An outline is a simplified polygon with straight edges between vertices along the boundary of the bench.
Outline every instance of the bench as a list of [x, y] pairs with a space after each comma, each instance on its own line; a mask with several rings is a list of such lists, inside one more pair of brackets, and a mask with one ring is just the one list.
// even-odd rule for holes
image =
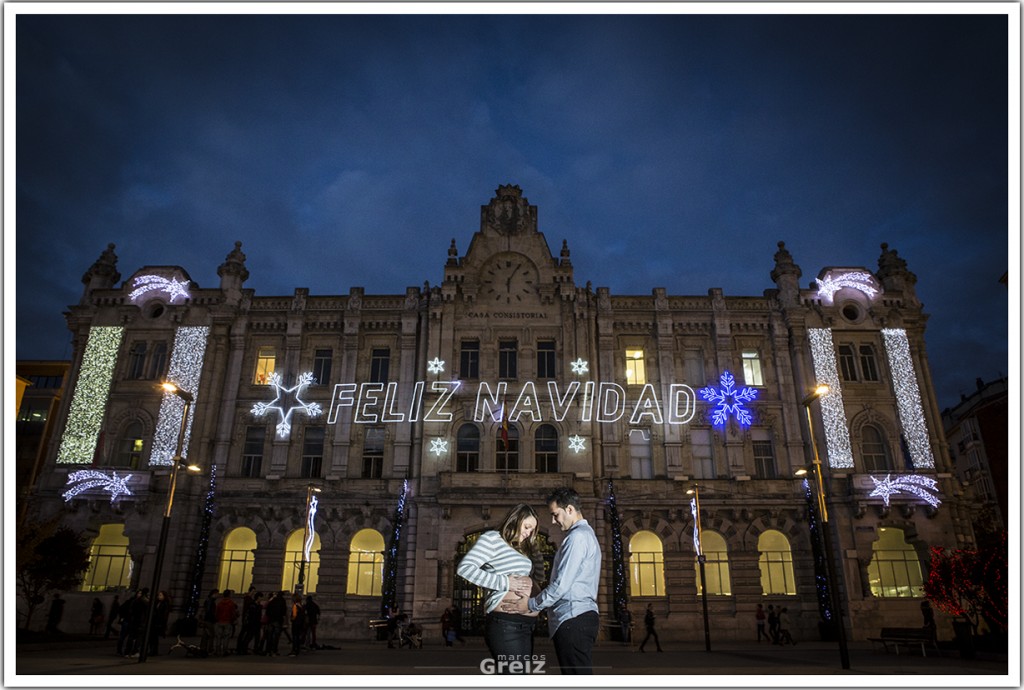
[[872, 642], [882, 643], [887, 653], [891, 644], [898, 656], [900, 645], [911, 647], [920, 647], [922, 656], [927, 656], [927, 647], [938, 650], [937, 644], [933, 637], [933, 631], [927, 628], [882, 628], [879, 637], [867, 638]]

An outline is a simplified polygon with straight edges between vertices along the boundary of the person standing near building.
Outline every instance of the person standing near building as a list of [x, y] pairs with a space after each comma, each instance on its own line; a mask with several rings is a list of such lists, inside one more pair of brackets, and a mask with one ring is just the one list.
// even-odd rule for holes
[[655, 628], [655, 622], [656, 616], [654, 612], [652, 603], [648, 603], [644, 620], [646, 631], [646, 635], [639, 647], [639, 652], [644, 652], [644, 646], [653, 635], [656, 646], [658, 652], [662, 652], [658, 635]]
[[[531, 591], [533, 562], [531, 558], [538, 521], [536, 512], [527, 504], [518, 504], [511, 509], [505, 517], [499, 530], [484, 531], [459, 563], [457, 572], [460, 577], [489, 591], [485, 604], [485, 639], [499, 671], [509, 669], [500, 662], [527, 662], [533, 657], [533, 631], [538, 613], [510, 613], [498, 609], [503, 601], [515, 602], [522, 597], [528, 597]], [[524, 577], [517, 590], [512, 582], [516, 576]]]
[[58, 591], [53, 596], [47, 617], [46, 632], [52, 634], [60, 632], [58, 628], [60, 622], [63, 614], [65, 602]]
[[779, 615], [775, 610], [773, 605], [769, 604], [767, 613], [768, 633], [773, 644], [780, 644], [779, 639]]
[[217, 601], [215, 613], [215, 626], [216, 636], [214, 654], [225, 656], [229, 655], [229, 642], [234, 630], [235, 624], [239, 617], [238, 605], [232, 598], [233, 591], [225, 588], [220, 600]]
[[755, 618], [758, 644], [760, 643], [762, 638], [769, 639], [765, 629], [766, 625], [766, 615], [762, 604], [758, 603], [755, 612]]
[[219, 590], [215, 588], [211, 590], [204, 604], [201, 622], [202, 633], [200, 643], [201, 650], [207, 654], [211, 653], [214, 644], [216, 619], [216, 609], [218, 600]]
[[319, 649], [316, 633], [320, 615], [320, 608], [313, 598], [313, 594], [307, 594], [305, 601], [306, 630], [308, 631], [308, 635], [309, 647], [314, 650]]
[[[594, 531], [582, 514], [580, 495], [570, 488], [559, 488], [546, 499], [553, 523], [558, 525], [565, 536], [554, 557], [551, 580], [547, 587], [535, 596], [503, 604], [503, 610], [525, 614], [548, 609], [549, 633], [553, 641], [562, 674], [593, 674], [592, 652], [599, 628], [599, 613], [597, 597], [601, 563], [601, 549]], [[523, 577], [509, 583], [512, 590], [519, 590], [531, 579]]]
[[110, 606], [105, 630], [104, 639], [109, 639], [111, 633], [115, 624], [118, 620], [120, 609], [119, 595], [115, 594], [112, 602]]
[[300, 652], [305, 633], [306, 617], [305, 610], [301, 595], [297, 592], [293, 594], [290, 613], [292, 644], [292, 650], [288, 656], [297, 656]]
[[619, 615], [619, 621], [622, 640], [622, 645], [627, 645], [631, 642], [632, 616], [628, 606], [624, 605], [620, 608]]

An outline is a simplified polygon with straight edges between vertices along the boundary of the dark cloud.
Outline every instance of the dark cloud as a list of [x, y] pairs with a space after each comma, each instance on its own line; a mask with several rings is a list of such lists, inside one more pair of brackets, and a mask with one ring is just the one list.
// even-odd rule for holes
[[713, 16], [302, 16], [15, 15], [17, 98], [17, 357], [69, 357], [61, 311], [81, 297], [79, 278], [109, 242], [115, 242], [124, 278], [146, 264], [182, 265], [201, 286], [217, 284], [216, 267], [241, 239], [257, 295], [275, 295], [306, 286], [316, 294], [345, 294], [352, 285], [391, 295], [424, 281], [439, 282], [451, 237], [464, 253], [486, 203], [499, 183], [517, 183], [539, 208], [541, 228], [555, 253], [567, 238], [579, 282], [610, 286], [618, 294], [649, 294], [653, 286], [692, 295], [720, 286], [728, 295], [760, 294], [769, 287], [775, 242], [785, 239], [808, 284], [825, 265], [876, 267], [882, 241], [897, 249], [918, 277], [918, 293], [931, 316], [926, 340], [941, 405], [951, 404], [980, 377], [1006, 373], [1008, 356], [1007, 289], [996, 281], [1008, 268], [1007, 17], [999, 15]]

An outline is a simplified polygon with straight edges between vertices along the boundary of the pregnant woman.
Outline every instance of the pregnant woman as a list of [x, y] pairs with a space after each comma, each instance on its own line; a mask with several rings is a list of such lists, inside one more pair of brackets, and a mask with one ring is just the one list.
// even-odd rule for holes
[[[499, 673], [515, 672], [526, 668], [533, 652], [533, 630], [538, 613], [527, 615], [500, 612], [498, 608], [503, 600], [513, 601], [530, 594], [529, 587], [517, 591], [509, 587], [509, 575], [530, 576], [533, 569], [532, 555], [538, 519], [534, 510], [524, 503], [512, 508], [505, 518], [500, 529], [485, 531], [461, 561], [457, 569], [458, 575], [470, 582], [491, 591], [485, 601], [486, 620], [485, 639]], [[521, 662], [511, 667], [512, 662]]]

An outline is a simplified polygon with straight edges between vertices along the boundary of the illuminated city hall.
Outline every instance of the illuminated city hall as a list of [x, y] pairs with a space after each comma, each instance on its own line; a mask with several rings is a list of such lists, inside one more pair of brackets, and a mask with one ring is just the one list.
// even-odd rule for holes
[[[467, 635], [480, 631], [480, 591], [456, 576], [456, 565], [480, 532], [496, 526], [511, 506], [526, 501], [546, 517], [545, 496], [557, 486], [578, 490], [604, 550], [600, 601], [604, 635], [611, 635], [619, 604], [627, 600], [635, 621], [652, 602], [662, 636], [682, 641], [704, 639], [703, 603], [712, 637], [753, 640], [756, 604], [787, 606], [797, 639], [815, 639], [838, 601], [849, 639], [866, 639], [884, 626], [918, 626], [930, 546], [973, 547], [968, 503], [952, 473], [924, 345], [925, 315], [915, 293], [916, 278], [895, 250], [883, 245], [875, 269], [847, 265], [820, 267], [801, 285], [802, 270], [783, 243], [761, 265], [766, 289], [761, 296], [732, 296], [713, 286], [704, 295], [611, 294], [598, 275], [577, 279], [570, 259], [572, 238], [553, 247], [539, 230], [538, 214], [518, 186], [501, 186], [481, 211], [479, 231], [435, 246], [444, 280], [377, 296], [339, 285], [339, 294], [260, 296], [244, 285], [249, 276], [240, 242], [218, 267], [219, 286], [201, 287], [179, 266], [141, 266], [122, 282], [112, 244], [85, 273], [82, 301], [68, 309], [74, 356], [26, 513], [29, 520], [59, 519], [91, 539], [91, 563], [76, 605], [85, 610], [94, 596], [151, 586], [169, 493], [174, 498], [160, 583], [173, 598], [172, 622], [213, 589], [306, 590], [322, 607], [321, 638], [364, 639], [389, 598], [437, 640], [445, 606], [460, 606]], [[536, 574], [542, 579], [562, 534], [542, 518]]]

